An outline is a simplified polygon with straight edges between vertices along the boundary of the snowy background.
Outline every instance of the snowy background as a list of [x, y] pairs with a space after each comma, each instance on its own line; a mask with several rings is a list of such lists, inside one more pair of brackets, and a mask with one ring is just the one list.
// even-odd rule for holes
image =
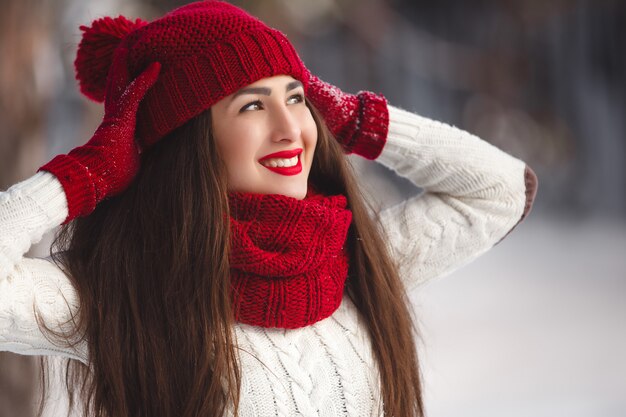
[[[424, 375], [426, 407], [429, 417], [626, 417], [626, 101], [626, 58], [621, 41], [626, 33], [626, 4], [619, 0], [548, 0], [492, 0], [423, 2], [410, 0], [253, 0], [233, 1], [289, 35], [310, 70], [347, 91], [370, 90], [383, 93], [392, 104], [464, 128], [527, 162], [539, 176], [539, 189], [533, 212], [506, 239], [476, 261], [446, 277], [429, 282], [411, 294], [421, 331], [420, 352]], [[80, 35], [78, 26], [105, 15], [152, 18], [184, 2], [168, 0], [2, 0], [0, 16], [0, 190], [27, 177], [52, 156], [85, 142], [99, 122], [103, 109], [80, 96], [73, 77], [72, 63]], [[36, 361], [0, 352], [0, 417], [31, 417], [37, 400]], [[369, 187], [386, 205], [419, 191], [378, 166], [355, 161]], [[33, 250], [31, 255], [46, 254], [45, 244]], [[60, 410], [49, 409], [46, 415], [61, 416]]]

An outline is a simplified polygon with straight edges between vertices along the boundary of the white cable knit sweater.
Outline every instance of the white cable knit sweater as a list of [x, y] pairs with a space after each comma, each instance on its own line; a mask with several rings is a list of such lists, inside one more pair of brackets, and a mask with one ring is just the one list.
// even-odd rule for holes
[[[422, 194], [383, 211], [380, 215], [391, 252], [400, 265], [400, 272], [408, 288], [433, 277], [445, 275], [476, 258], [496, 244], [518, 224], [529, 211], [536, 192], [536, 176], [524, 163], [480, 139], [456, 128], [389, 106], [390, 120], [388, 140], [378, 161], [425, 190]], [[243, 380], [240, 407], [240, 416], [324, 416], [381, 416], [379, 377], [366, 330], [350, 300], [345, 296], [341, 306], [332, 316], [313, 325], [295, 330], [273, 329], [237, 324], [235, 330], [239, 346]], [[34, 313], [38, 310], [49, 327], [66, 328], [73, 309], [79, 305], [75, 293], [64, 273], [48, 260], [24, 258], [30, 246], [40, 240], [45, 232], [61, 224], [67, 215], [67, 203], [61, 185], [52, 174], [41, 172], [0, 194], [0, 349], [28, 355], [61, 355], [88, 363], [88, 353], [84, 342], [73, 349], [52, 344], [39, 330]]]

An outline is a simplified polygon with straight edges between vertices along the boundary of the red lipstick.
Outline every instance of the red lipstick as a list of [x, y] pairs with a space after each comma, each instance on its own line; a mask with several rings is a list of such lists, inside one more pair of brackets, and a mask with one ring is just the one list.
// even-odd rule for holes
[[278, 158], [293, 158], [294, 156], [298, 156], [298, 160], [296, 165], [288, 167], [275, 167], [267, 166], [262, 164], [264, 167], [273, 172], [283, 175], [290, 176], [299, 174], [302, 170], [302, 166], [301, 161], [299, 156], [302, 152], [302, 149], [294, 149], [292, 150], [287, 150], [274, 153], [265, 156], [260, 159], [259, 162], [262, 162], [269, 159]]
[[261, 162], [268, 159], [275, 158], [291, 158], [297, 155], [301, 155], [302, 149], [300, 148], [297, 149], [287, 150], [274, 153], [265, 156], [260, 159], [259, 162]]

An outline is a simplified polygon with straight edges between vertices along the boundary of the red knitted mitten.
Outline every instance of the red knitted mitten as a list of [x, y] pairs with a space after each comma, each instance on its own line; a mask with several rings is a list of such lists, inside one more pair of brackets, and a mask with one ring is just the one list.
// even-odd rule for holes
[[389, 119], [386, 99], [381, 95], [361, 90], [357, 95], [346, 94], [336, 87], [319, 79], [312, 74], [308, 84], [307, 97], [321, 113], [328, 127], [335, 137], [342, 145], [346, 153], [354, 153], [368, 159], [376, 159], [381, 153], [387, 138]]
[[109, 77], [105, 97], [105, 113], [102, 122], [88, 143], [72, 150], [66, 155], [58, 155], [38, 170], [48, 171], [57, 177], [62, 184], [68, 203], [68, 216], [64, 223], [69, 222], [76, 217], [89, 215], [99, 202], [105, 198], [119, 193], [129, 186], [139, 169], [140, 161], [139, 149], [135, 141], [136, 114], [139, 104], [146, 93], [157, 79], [160, 69], [160, 63], [153, 63], [131, 83], [126, 64], [128, 50], [122, 48], [115, 56], [111, 70], [115, 76]]

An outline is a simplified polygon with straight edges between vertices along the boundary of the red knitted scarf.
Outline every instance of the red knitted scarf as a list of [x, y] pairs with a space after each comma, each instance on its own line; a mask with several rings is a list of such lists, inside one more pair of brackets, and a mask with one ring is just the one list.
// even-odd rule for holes
[[232, 248], [230, 257], [232, 293], [236, 321], [264, 327], [297, 328], [312, 324], [331, 315], [340, 305], [348, 269], [348, 258], [344, 245], [352, 216], [344, 196], [330, 196], [312, 195], [302, 200], [284, 196], [241, 193], [230, 193], [231, 227]]

